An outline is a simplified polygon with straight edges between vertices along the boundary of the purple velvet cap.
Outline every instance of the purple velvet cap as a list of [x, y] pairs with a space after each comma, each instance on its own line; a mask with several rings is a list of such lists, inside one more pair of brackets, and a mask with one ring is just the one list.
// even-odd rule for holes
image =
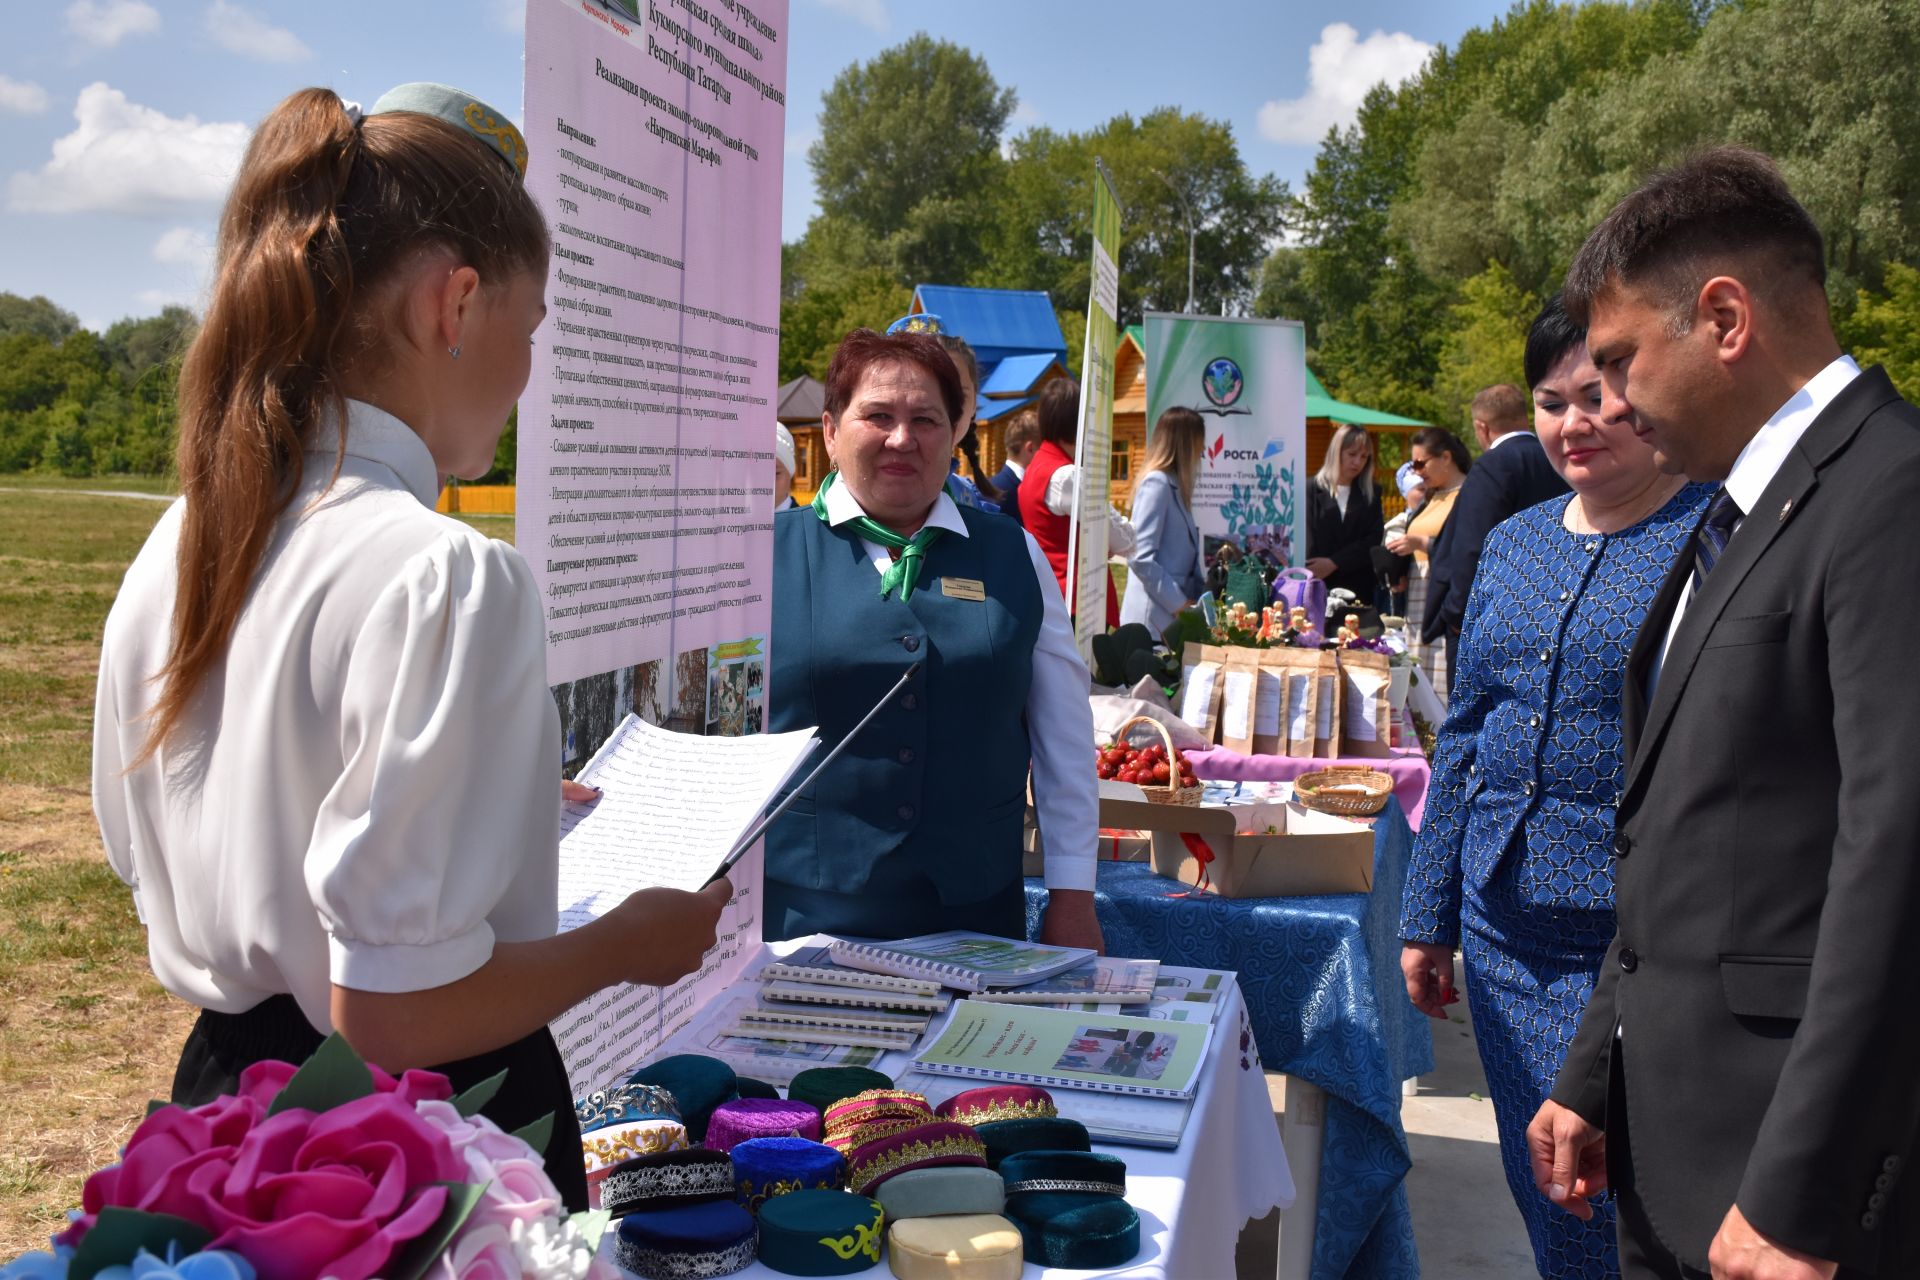
[[712, 1113], [704, 1145], [713, 1150], [728, 1151], [740, 1143], [754, 1138], [787, 1136], [819, 1140], [821, 1119], [819, 1111], [809, 1104], [780, 1099], [740, 1098], [723, 1103]]

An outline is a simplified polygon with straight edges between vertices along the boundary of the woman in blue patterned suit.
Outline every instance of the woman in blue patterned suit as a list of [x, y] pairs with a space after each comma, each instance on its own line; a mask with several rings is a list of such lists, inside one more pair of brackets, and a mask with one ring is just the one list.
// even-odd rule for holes
[[1711, 491], [1662, 474], [1632, 421], [1602, 419], [1599, 372], [1557, 298], [1549, 302], [1528, 333], [1525, 360], [1540, 443], [1573, 492], [1510, 517], [1489, 536], [1467, 611], [1450, 711], [1438, 742], [1432, 788], [1407, 880], [1401, 925], [1403, 970], [1412, 1003], [1435, 1018], [1454, 1000], [1453, 951], [1460, 947], [1476, 1034], [1497, 1119], [1503, 1163], [1544, 1277], [1605, 1277], [1619, 1274], [1610, 1205], [1582, 1223], [1537, 1194], [1525, 1145], [1525, 1128], [1551, 1087], [1614, 933], [1612, 852], [1614, 812], [1623, 768], [1619, 702], [1628, 653], [1658, 586], [1700, 520]]

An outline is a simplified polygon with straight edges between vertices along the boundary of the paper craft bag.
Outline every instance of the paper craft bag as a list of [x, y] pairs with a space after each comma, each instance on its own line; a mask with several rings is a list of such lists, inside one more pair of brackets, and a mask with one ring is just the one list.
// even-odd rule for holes
[[1277, 754], [1295, 758], [1311, 758], [1314, 753], [1319, 684], [1317, 650], [1283, 647], [1268, 650], [1268, 666], [1281, 681], [1283, 698]]
[[1285, 746], [1285, 723], [1287, 684], [1287, 669], [1275, 661], [1276, 655], [1285, 651], [1280, 649], [1261, 650], [1255, 685], [1253, 753], [1264, 755], [1283, 755]]
[[1331, 650], [1316, 651], [1316, 679], [1318, 703], [1315, 710], [1315, 720], [1313, 756], [1317, 758], [1335, 758], [1340, 756], [1344, 683], [1340, 671], [1338, 652]]
[[1343, 678], [1343, 751], [1349, 755], [1386, 755], [1390, 744], [1392, 671], [1387, 655], [1363, 649], [1344, 649], [1338, 655]]
[[1255, 731], [1255, 704], [1260, 666], [1260, 650], [1236, 646], [1227, 649], [1221, 680], [1222, 691], [1219, 724], [1221, 745], [1244, 754], [1253, 751]]
[[1217, 741], [1218, 716], [1223, 691], [1221, 677], [1226, 653], [1222, 648], [1189, 641], [1183, 653], [1184, 680], [1181, 692], [1180, 718], [1199, 733], [1210, 744]]

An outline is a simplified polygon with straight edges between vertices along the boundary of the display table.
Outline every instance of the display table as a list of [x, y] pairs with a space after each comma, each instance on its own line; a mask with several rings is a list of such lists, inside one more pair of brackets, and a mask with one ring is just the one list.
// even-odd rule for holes
[[[1094, 1272], [1025, 1266], [1024, 1280], [1057, 1280], [1106, 1275], [1152, 1280], [1194, 1280], [1198, 1277], [1232, 1277], [1236, 1240], [1246, 1222], [1293, 1204], [1294, 1188], [1272, 1111], [1245, 1001], [1237, 990], [1224, 1001], [1188, 1126], [1179, 1148], [1170, 1151], [1097, 1142], [1095, 1150], [1110, 1153], [1127, 1162], [1127, 1200], [1135, 1207], [1141, 1222], [1141, 1250], [1131, 1265], [1121, 1270]], [[887, 1054], [877, 1066], [902, 1088], [925, 1093], [936, 1103], [979, 1082], [911, 1072], [908, 1054]], [[696, 1051], [708, 1032], [698, 1019], [660, 1048], [659, 1055]], [[747, 983], [768, 959], [823, 940], [816, 938], [766, 946], [741, 981]], [[757, 1263], [736, 1275], [757, 1278], [780, 1274]], [[1055, 1092], [1063, 1113], [1071, 1115], [1071, 1090]], [[890, 1273], [884, 1260], [861, 1275], [885, 1278]], [[603, 1255], [612, 1258], [613, 1229], [603, 1244]], [[725, 998], [714, 1002], [716, 1010], [729, 1003]]]
[[1310, 759], [1265, 755], [1248, 755], [1222, 747], [1185, 752], [1197, 776], [1203, 780], [1238, 781], [1291, 781], [1302, 774], [1333, 766], [1367, 766], [1390, 775], [1407, 825], [1414, 831], [1419, 831], [1431, 775], [1430, 763], [1417, 747], [1397, 749], [1388, 757], [1345, 757], [1334, 759]]
[[[1166, 964], [1236, 970], [1261, 1057], [1267, 1067], [1325, 1090], [1327, 1100], [1311, 1275], [1321, 1278], [1416, 1276], [1418, 1268], [1403, 1178], [1411, 1163], [1400, 1113], [1403, 1080], [1433, 1070], [1429, 1022], [1406, 1001], [1399, 965], [1398, 914], [1412, 837], [1396, 796], [1376, 820], [1374, 890], [1371, 894], [1238, 900], [1185, 895], [1186, 885], [1154, 874], [1146, 864], [1101, 862], [1095, 904], [1110, 955], [1160, 958]], [[1036, 878], [1027, 880], [1029, 932], [1036, 931], [1047, 893]]]

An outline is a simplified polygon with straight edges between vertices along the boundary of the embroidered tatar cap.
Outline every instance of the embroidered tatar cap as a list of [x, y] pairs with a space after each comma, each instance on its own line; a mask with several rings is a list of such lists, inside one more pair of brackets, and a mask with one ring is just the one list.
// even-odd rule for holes
[[758, 1228], [754, 1216], [730, 1200], [631, 1214], [620, 1221], [613, 1259], [622, 1267], [649, 1280], [680, 1280], [684, 1277], [718, 1277], [742, 1270], [753, 1262], [758, 1247]]
[[893, 1080], [881, 1073], [862, 1067], [825, 1067], [808, 1069], [797, 1074], [789, 1084], [787, 1094], [790, 1100], [809, 1103], [824, 1113], [839, 1102], [868, 1090], [892, 1088]]
[[948, 1122], [935, 1121], [865, 1142], [849, 1155], [849, 1186], [859, 1194], [870, 1195], [888, 1179], [907, 1170], [952, 1165], [985, 1166], [984, 1145], [971, 1127]]
[[1137, 1213], [1124, 1199], [1126, 1165], [1116, 1157], [1097, 1152], [1030, 1150], [1007, 1156], [999, 1166], [1007, 1191], [1005, 1215], [1021, 1229], [1026, 1260], [1043, 1266], [1082, 1269], [1115, 1268], [1128, 1262], [1139, 1252], [1139, 1221]]
[[684, 1128], [677, 1120], [651, 1119], [628, 1121], [601, 1127], [582, 1135], [582, 1149], [587, 1179], [590, 1205], [603, 1208], [602, 1189], [605, 1180], [617, 1166], [638, 1157], [685, 1150], [690, 1144]]
[[719, 1105], [709, 1120], [705, 1145], [716, 1150], [727, 1151], [750, 1139], [766, 1137], [787, 1136], [816, 1139], [820, 1136], [821, 1114], [810, 1105], [781, 1099], [737, 1098]]
[[1052, 1118], [1059, 1114], [1051, 1094], [1043, 1088], [1019, 1085], [1003, 1085], [970, 1089], [956, 1095], [937, 1106], [934, 1113], [939, 1118], [976, 1126], [989, 1123], [1021, 1119]]
[[942, 336], [947, 332], [940, 316], [930, 313], [917, 313], [903, 316], [890, 323], [886, 330], [887, 334], [909, 333], [933, 336]]
[[733, 1201], [735, 1185], [733, 1163], [726, 1153], [696, 1148], [635, 1157], [609, 1169], [601, 1183], [602, 1206], [617, 1217], [637, 1211], [684, 1206], [720, 1200]]
[[906, 1171], [887, 1179], [873, 1193], [886, 1211], [889, 1222], [913, 1218], [960, 1215], [1000, 1214], [1004, 1207], [1005, 1187], [1000, 1175], [989, 1169], [972, 1166], [944, 1166]]
[[760, 1239], [759, 1259], [766, 1267], [784, 1274], [804, 1276], [833, 1276], [853, 1274], [867, 1269], [880, 1261], [885, 1219], [881, 1205], [870, 1199], [843, 1191], [803, 1190], [766, 1202], [759, 1215]]
[[696, 1143], [704, 1141], [712, 1113], [722, 1103], [737, 1096], [737, 1076], [732, 1068], [718, 1059], [697, 1054], [676, 1054], [638, 1068], [629, 1078], [630, 1083], [648, 1084], [667, 1090], [677, 1101], [690, 1138]]
[[988, 1166], [998, 1170], [1007, 1157], [1018, 1152], [1038, 1150], [1060, 1150], [1091, 1151], [1091, 1140], [1085, 1126], [1077, 1121], [1064, 1118], [1033, 1118], [979, 1124], [976, 1130], [984, 1143]]
[[583, 1134], [610, 1125], [631, 1121], [661, 1119], [677, 1121], [681, 1119], [680, 1109], [671, 1093], [650, 1085], [629, 1083], [598, 1091], [575, 1101], [577, 1119]]
[[384, 94], [365, 113], [366, 117], [402, 111], [434, 116], [467, 132], [508, 163], [518, 178], [524, 179], [528, 161], [528, 149], [522, 133], [506, 114], [458, 88], [433, 82], [414, 82], [395, 87]]
[[841, 1153], [821, 1143], [794, 1137], [752, 1138], [734, 1147], [729, 1154], [733, 1160], [736, 1202], [754, 1211], [771, 1198], [802, 1190], [840, 1190], [845, 1186], [846, 1162]]
[[842, 1138], [867, 1125], [878, 1122], [904, 1121], [924, 1123], [934, 1119], [933, 1109], [924, 1096], [916, 1092], [886, 1088], [867, 1090], [838, 1102], [825, 1110], [823, 1126], [827, 1139]]

